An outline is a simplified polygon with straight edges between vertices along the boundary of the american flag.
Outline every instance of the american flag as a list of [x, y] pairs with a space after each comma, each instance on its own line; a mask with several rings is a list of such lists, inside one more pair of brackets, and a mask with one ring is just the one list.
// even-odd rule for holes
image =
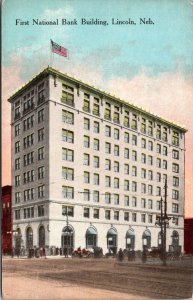
[[65, 48], [59, 45], [51, 40], [51, 44], [52, 52], [65, 57], [68, 57], [68, 50]]

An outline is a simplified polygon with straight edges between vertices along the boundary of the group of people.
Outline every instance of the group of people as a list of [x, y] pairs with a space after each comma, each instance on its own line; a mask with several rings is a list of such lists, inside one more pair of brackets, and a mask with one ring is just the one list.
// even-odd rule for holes
[[[130, 261], [135, 261], [135, 251], [130, 249], [126, 250], [123, 251], [122, 248], [120, 248], [117, 254], [118, 259], [120, 262], [123, 261], [124, 257], [127, 256], [129, 262]], [[147, 256], [148, 252], [147, 247], [144, 246], [143, 249], [141, 256], [142, 261], [144, 264], [147, 260]]]

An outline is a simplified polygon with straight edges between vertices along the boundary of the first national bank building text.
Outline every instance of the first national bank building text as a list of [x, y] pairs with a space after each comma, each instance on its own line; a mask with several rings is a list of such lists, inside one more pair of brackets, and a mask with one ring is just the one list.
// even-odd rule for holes
[[106, 253], [109, 249], [128, 248], [139, 250], [145, 245], [149, 248], [153, 246], [158, 247], [161, 242], [160, 228], [155, 225], [157, 216], [160, 212], [160, 201], [163, 194], [164, 181], [167, 177], [168, 191], [168, 199], [167, 208], [168, 214], [175, 217], [175, 223], [170, 220], [167, 232], [167, 250], [170, 245], [181, 245], [183, 250], [184, 236], [183, 232], [184, 220], [184, 183], [185, 129], [180, 126], [128, 103], [58, 71], [52, 68], [48, 67], [32, 79], [8, 99], [11, 104], [12, 152], [12, 202], [13, 230], [20, 234], [22, 246], [26, 248], [41, 247], [49, 248], [53, 246], [60, 247], [68, 246], [72, 249], [80, 246], [88, 248], [98, 245]]

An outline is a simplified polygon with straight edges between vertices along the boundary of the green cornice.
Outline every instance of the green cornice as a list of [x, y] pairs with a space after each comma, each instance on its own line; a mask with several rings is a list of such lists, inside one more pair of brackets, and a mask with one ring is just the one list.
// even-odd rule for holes
[[48, 75], [52, 75], [61, 79], [62, 80], [66, 79], [71, 82], [83, 87], [89, 91], [103, 97], [108, 100], [108, 99], [121, 104], [129, 109], [131, 108], [133, 110], [143, 115], [143, 116], [147, 116], [151, 118], [152, 120], [163, 123], [182, 131], [183, 132], [187, 132], [187, 129], [177, 124], [156, 115], [147, 111], [143, 108], [138, 107], [135, 105], [131, 103], [125, 101], [115, 96], [100, 90], [88, 84], [74, 78], [65, 73], [63, 73], [49, 66], [33, 77], [30, 81], [27, 82], [11, 95], [8, 100], [10, 103], [20, 94], [27, 88], [32, 84], [33, 84], [41, 78], [46, 76]]

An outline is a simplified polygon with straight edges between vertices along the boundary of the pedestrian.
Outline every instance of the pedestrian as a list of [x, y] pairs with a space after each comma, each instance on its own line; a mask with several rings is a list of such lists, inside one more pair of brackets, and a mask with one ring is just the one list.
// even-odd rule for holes
[[40, 258], [42, 258], [43, 254], [43, 248], [41, 246], [40, 251]]
[[123, 252], [121, 247], [118, 252], [118, 260], [122, 262], [123, 260]]
[[142, 257], [142, 262], [145, 263], [146, 263], [147, 259], [147, 253], [146, 246], [143, 246]]
[[45, 249], [44, 247], [42, 250], [42, 255], [45, 259], [46, 258], [46, 254]]
[[62, 254], [62, 248], [60, 248], [60, 257]]

